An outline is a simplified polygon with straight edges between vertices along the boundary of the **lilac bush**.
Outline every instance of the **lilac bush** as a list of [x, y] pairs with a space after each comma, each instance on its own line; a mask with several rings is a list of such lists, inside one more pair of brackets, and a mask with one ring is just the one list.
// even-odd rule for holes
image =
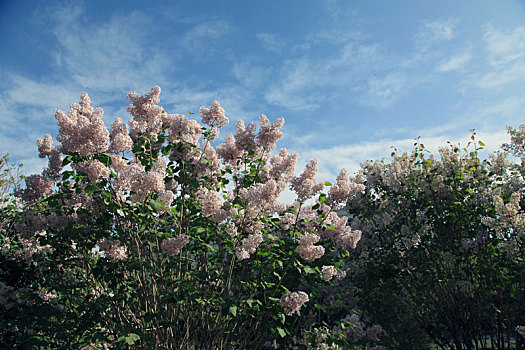
[[[127, 124], [117, 117], [108, 132], [102, 119], [103, 109], [92, 107], [88, 94], [82, 93], [80, 103], [72, 104], [68, 113], [58, 110], [55, 115], [60, 128], [56, 146], [49, 134], [37, 141], [40, 156], [50, 161], [42, 174], [28, 176], [25, 189], [16, 192], [24, 204], [1, 234], [3, 242], [2, 259], [4, 265], [21, 264], [27, 276], [16, 281], [4, 273], [0, 286], [1, 342], [25, 347], [80, 348], [137, 348], [150, 349], [239, 348], [272, 346], [305, 348], [347, 346], [356, 339], [346, 339], [344, 334], [355, 327], [351, 320], [348, 296], [342, 291], [330, 294], [334, 285], [344, 279], [343, 260], [359, 241], [362, 234], [349, 228], [346, 218], [336, 215], [340, 205], [365, 188], [361, 185], [349, 184], [348, 174], [344, 169], [326, 194], [321, 193], [327, 183], [316, 180], [317, 162], [312, 160], [299, 176], [293, 176], [298, 155], [281, 148], [278, 154], [272, 153], [281, 137], [284, 119], [280, 118], [272, 123], [262, 114], [258, 126], [237, 121], [235, 135], [229, 134], [221, 144], [212, 146], [222, 129], [229, 121], [217, 100], [199, 110], [203, 126], [189, 116], [168, 113], [159, 104], [160, 87], [155, 87], [147, 94], [128, 93], [131, 118]], [[294, 204], [286, 205], [277, 200], [288, 186], [299, 196]], [[320, 329], [336, 330], [321, 339], [317, 336]]]
[[[398, 154], [393, 152], [391, 161], [367, 161], [353, 180], [366, 186], [366, 190], [348, 201], [348, 210], [355, 217], [351, 224], [362, 232], [362, 238], [352, 256], [348, 288], [355, 288], [359, 306], [371, 321], [381, 324], [385, 332], [384, 343], [394, 348], [413, 349], [425, 349], [437, 345], [444, 349], [509, 349], [514, 340], [523, 347], [523, 340], [515, 329], [523, 323], [525, 299], [524, 268], [524, 212], [523, 191], [525, 187], [523, 172], [525, 125], [519, 131], [509, 128], [511, 143], [485, 160], [479, 159], [478, 152], [485, 145], [473, 135], [465, 147], [450, 144], [439, 151], [439, 157], [431, 154], [417, 140], [411, 153]], [[514, 164], [506, 150], [521, 158], [521, 164]]]

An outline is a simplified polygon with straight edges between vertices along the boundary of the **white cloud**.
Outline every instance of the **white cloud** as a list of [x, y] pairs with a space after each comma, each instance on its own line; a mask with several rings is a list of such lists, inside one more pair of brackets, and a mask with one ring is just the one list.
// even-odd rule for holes
[[210, 49], [210, 45], [206, 45], [210, 42], [210, 39], [216, 40], [231, 32], [232, 28], [228, 22], [223, 20], [212, 20], [210, 21], [202, 22], [195, 25], [181, 38], [181, 42], [188, 54], [194, 52], [200, 55], [202, 54], [201, 50], [206, 47], [206, 48]]
[[414, 50], [406, 54], [403, 59], [401, 59], [399, 63], [401, 67], [416, 68], [429, 61], [434, 59], [439, 55], [440, 51], [436, 49], [436, 46], [443, 43], [451, 40], [456, 36], [455, 27], [458, 21], [453, 18], [446, 19], [448, 20], [423, 21], [418, 30], [414, 36]]
[[418, 34], [418, 39], [426, 42], [433, 41], [451, 40], [455, 35], [454, 28], [458, 21], [452, 18], [445, 20], [427, 21], [423, 22], [423, 28]]
[[318, 73], [313, 66], [313, 62], [306, 58], [302, 57], [297, 59], [285, 61], [281, 73], [280, 79], [265, 92], [265, 98], [268, 102], [280, 106], [284, 106], [289, 109], [294, 110], [314, 109], [318, 107], [319, 98], [313, 98], [309, 90], [319, 86], [320, 81], [316, 80]]
[[285, 44], [284, 40], [275, 34], [269, 33], [260, 33], [256, 35], [260, 42], [262, 47], [266, 50], [279, 53], [285, 45]]
[[470, 52], [465, 52], [465, 53], [452, 57], [445, 61], [441, 63], [437, 69], [438, 71], [445, 72], [457, 70], [462, 68], [467, 63], [470, 61], [472, 57]]
[[509, 33], [505, 33], [498, 29], [494, 28], [492, 24], [488, 24], [485, 29], [484, 38], [486, 44], [486, 48], [489, 53], [492, 64], [496, 66], [499, 65], [504, 65], [517, 60], [525, 56], [525, 26], [519, 26]]
[[74, 94], [71, 91], [71, 86], [63, 84], [39, 82], [33, 80], [15, 73], [8, 72], [5, 74], [6, 80], [1, 84], [4, 90], [6, 101], [12, 104], [39, 107], [51, 113], [56, 107], [63, 106], [68, 106], [73, 98], [77, 99], [82, 91]]
[[505, 32], [496, 28], [489, 23], [485, 28], [484, 37], [485, 49], [487, 53], [488, 63], [487, 68], [480, 72], [467, 83], [476, 87], [487, 89], [503, 88], [508, 85], [517, 82], [525, 82], [525, 26], [520, 26], [511, 31]]
[[517, 81], [525, 81], [525, 61], [523, 62], [518, 62], [508, 68], [501, 67], [494, 70], [482, 76], [479, 80], [475, 82], [475, 86], [482, 88], [496, 88], [504, 86]]
[[245, 59], [243, 60], [234, 62], [232, 70], [232, 75], [244, 86], [250, 89], [257, 88], [270, 76], [271, 68], [267, 67], [259, 66]]
[[378, 78], [373, 78], [368, 81], [368, 90], [363, 98], [360, 102], [365, 105], [381, 108], [388, 108], [407, 91], [408, 85], [408, 78], [403, 74], [394, 72]]
[[524, 107], [524, 101], [516, 97], [510, 97], [491, 105], [485, 107], [479, 110], [479, 115], [486, 117], [491, 117], [500, 115], [504, 115], [509, 116], [516, 115], [518, 111]]

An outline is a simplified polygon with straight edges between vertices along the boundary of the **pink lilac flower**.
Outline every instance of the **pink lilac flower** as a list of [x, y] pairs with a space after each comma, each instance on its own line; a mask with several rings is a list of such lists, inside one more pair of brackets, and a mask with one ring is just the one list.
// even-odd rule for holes
[[349, 177], [347, 169], [342, 169], [337, 179], [337, 183], [330, 188], [327, 198], [327, 202], [329, 205], [333, 204], [337, 204], [346, 203], [347, 200], [359, 192], [363, 191], [365, 188], [365, 186], [361, 184], [349, 184]]
[[197, 121], [185, 118], [185, 116], [178, 114], [172, 114], [165, 117], [166, 126], [170, 126], [170, 134], [169, 141], [173, 142], [182, 141], [197, 145], [200, 138], [202, 134], [202, 127]]
[[228, 124], [229, 120], [225, 115], [225, 111], [221, 106], [219, 102], [214, 100], [211, 104], [209, 109], [204, 107], [200, 107], [200, 114], [202, 118], [202, 123], [214, 127], [221, 128]]
[[231, 236], [237, 236], [238, 234], [237, 228], [234, 223], [235, 222], [229, 221], [226, 225], [225, 229], [227, 233]]
[[298, 200], [302, 202], [311, 197], [321, 190], [322, 190], [324, 186], [323, 182], [316, 182], [315, 176], [318, 170], [318, 165], [317, 160], [311, 160], [309, 164], [307, 164], [303, 173], [299, 176], [294, 178], [290, 181], [292, 190], [296, 192], [298, 196]]
[[111, 172], [109, 168], [107, 168], [104, 164], [97, 160], [89, 160], [91, 161], [82, 162], [72, 166], [77, 172], [83, 172], [87, 174], [90, 181], [97, 181], [100, 177], [107, 178]]
[[309, 296], [304, 292], [300, 291], [298, 292], [294, 292], [283, 295], [280, 299], [280, 304], [284, 307], [287, 312], [287, 315], [290, 316], [296, 312], [299, 311], [302, 306], [309, 301]]
[[109, 259], [114, 262], [126, 260], [127, 258], [127, 246], [121, 245], [119, 240], [110, 240], [103, 238], [97, 242], [97, 244], [102, 252], [104, 250], [105, 257]]
[[136, 139], [145, 134], [149, 134], [155, 137], [161, 132], [162, 126], [162, 107], [156, 105], [160, 102], [159, 97], [161, 90], [159, 86], [154, 86], [148, 94], [140, 95], [135, 92], [129, 92], [127, 95], [128, 99], [133, 103], [127, 107], [127, 111], [134, 117], [128, 121], [130, 128], [130, 135], [132, 139]]
[[196, 166], [197, 177], [200, 178], [206, 176], [212, 181], [214, 185], [218, 185], [219, 183], [216, 176], [212, 175], [219, 172], [220, 163], [220, 159], [215, 149], [207, 141], [203, 148], [203, 152], [199, 158], [196, 158], [197, 163]]
[[28, 262], [32, 261], [35, 255], [41, 255], [51, 251], [51, 245], [40, 245], [37, 238], [33, 237], [29, 239], [21, 239], [22, 251], [18, 252], [18, 257]]
[[358, 341], [365, 336], [364, 323], [360, 321], [360, 316], [357, 314], [353, 314], [348, 316], [341, 320], [342, 323], [350, 323], [352, 326], [342, 330], [340, 326], [337, 326], [335, 330], [336, 333], [342, 333], [345, 335], [346, 339], [354, 343], [358, 342]]
[[141, 175], [145, 170], [142, 165], [137, 163], [135, 159], [129, 164], [127, 164], [120, 169], [120, 173], [118, 178], [115, 184], [116, 191], [121, 195], [125, 192], [129, 191], [131, 189], [131, 185], [135, 182], [139, 180]]
[[47, 134], [46, 134], [44, 138], [44, 139], [39, 138], [38, 140], [37, 138], [37, 144], [40, 158], [44, 158], [47, 156], [51, 155], [53, 151], [55, 148], [53, 145], [53, 143], [51, 135]]
[[161, 243], [161, 250], [162, 252], [171, 256], [174, 256], [179, 254], [183, 247], [189, 243], [189, 237], [183, 234], [176, 237], [164, 239]]
[[111, 144], [110, 149], [113, 153], [118, 153], [126, 151], [131, 151], [133, 143], [132, 139], [129, 135], [127, 125], [123, 124], [121, 118], [117, 117], [112, 125], [110, 135]]
[[236, 254], [238, 259], [241, 260], [248, 259], [251, 254], [255, 253], [255, 252], [259, 245], [263, 242], [264, 238], [260, 232], [249, 235], [247, 238], [242, 240], [242, 244], [236, 248]]
[[63, 168], [62, 163], [63, 159], [61, 153], [55, 147], [50, 153], [48, 157], [49, 161], [48, 162], [48, 167], [45, 168], [43, 172], [44, 177], [47, 177], [55, 181], [58, 181], [61, 177], [60, 172]]
[[111, 165], [116, 172], [120, 172], [128, 165], [126, 159], [117, 154], [113, 154], [112, 157], [111, 161]]
[[45, 302], [51, 304], [56, 304], [58, 301], [58, 296], [54, 293], [48, 292], [44, 290], [39, 290], [39, 291], [35, 293]]
[[238, 158], [242, 156], [243, 152], [242, 150], [238, 148], [234, 138], [233, 134], [229, 133], [226, 137], [223, 143], [216, 147], [216, 150], [221, 159], [225, 162], [235, 166]]
[[326, 281], [330, 281], [337, 273], [337, 272], [334, 266], [323, 266], [322, 269], [321, 274], [321, 278]]
[[272, 155], [270, 160], [271, 166], [269, 173], [273, 178], [279, 178], [284, 177], [286, 180], [292, 176], [295, 169], [298, 157], [297, 153], [288, 154], [286, 149], [280, 149], [279, 155]]
[[275, 202], [279, 196], [280, 192], [275, 180], [270, 180], [265, 183], [258, 183], [248, 188], [243, 188], [239, 190], [239, 196], [241, 200], [246, 202], [246, 216], [249, 218], [255, 218], [261, 213], [266, 213], [266, 211], [273, 208]]
[[296, 219], [296, 214], [295, 214], [291, 212], [286, 212], [285, 214], [281, 216], [281, 218], [280, 223], [283, 230], [287, 230], [290, 229], [291, 225], [295, 223]]
[[255, 137], [256, 125], [253, 123], [247, 124], [249, 125], [245, 128], [245, 123], [241, 120], [236, 123], [236, 128], [235, 143], [238, 149], [246, 151], [255, 151], [257, 143], [256, 144]]
[[146, 173], [142, 172], [138, 173], [135, 178], [131, 186], [131, 191], [136, 192], [130, 199], [136, 202], [141, 202], [147, 194], [155, 191], [160, 192], [165, 191], [164, 180], [164, 176], [160, 172], [154, 171], [150, 171]]
[[507, 132], [511, 138], [510, 144], [506, 143], [502, 145], [502, 149], [512, 154], [517, 157], [522, 157], [522, 160], [525, 155], [525, 124], [520, 125], [518, 130], [511, 126], [506, 126]]
[[156, 161], [151, 170], [152, 171], [157, 172], [163, 176], [167, 175], [166, 174], [166, 170], [168, 162], [166, 158], [167, 157], [159, 157]]
[[57, 140], [61, 142], [60, 151], [65, 154], [69, 154], [76, 152], [84, 156], [107, 151], [109, 146], [109, 133], [103, 122], [102, 118], [104, 111], [100, 108], [95, 109], [89, 104], [91, 102], [87, 93], [82, 93], [80, 104], [72, 104], [67, 115], [62, 111], [58, 110], [54, 113], [60, 127]]
[[320, 238], [318, 235], [311, 233], [306, 233], [301, 239], [299, 244], [296, 249], [296, 251], [304, 260], [311, 261], [315, 260], [323, 256], [325, 251], [324, 247], [320, 246], [313, 245], [318, 242]]
[[221, 208], [223, 204], [217, 193], [217, 192], [204, 188], [200, 188], [197, 193], [197, 197], [202, 205], [202, 215], [206, 217], [211, 217], [212, 220], [217, 218]]
[[357, 230], [353, 231], [347, 226], [348, 229], [344, 232], [336, 236], [336, 243], [342, 247], [346, 249], [351, 248], [351, 249], [355, 249], [358, 243], [362, 236], [362, 235], [361, 231]]
[[171, 205], [171, 204], [175, 198], [175, 194], [171, 191], [169, 190], [165, 190], [167, 191], [163, 191], [159, 196], [159, 201], [161, 201], [168, 209]]
[[347, 274], [347, 271], [345, 270], [340, 270], [336, 272], [335, 279], [337, 280], [341, 280], [345, 278], [346, 278]]
[[53, 181], [41, 175], [31, 175], [25, 178], [26, 188], [22, 190], [16, 191], [15, 194], [21, 197], [24, 201], [29, 202], [33, 202], [38, 200], [42, 198], [42, 197], [51, 193], [54, 185]]
[[281, 129], [284, 124], [284, 118], [279, 118], [270, 124], [268, 119], [263, 113], [259, 118], [260, 130], [257, 137], [257, 144], [262, 148], [267, 151], [275, 149], [275, 144], [283, 135]]

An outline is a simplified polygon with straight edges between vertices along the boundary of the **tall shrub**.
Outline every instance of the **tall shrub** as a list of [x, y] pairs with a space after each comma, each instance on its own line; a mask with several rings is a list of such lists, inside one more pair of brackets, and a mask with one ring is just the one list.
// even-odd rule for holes
[[[60, 127], [56, 147], [50, 135], [37, 141], [40, 156], [49, 159], [49, 165], [42, 174], [29, 176], [24, 190], [17, 192], [26, 205], [17, 213], [13, 228], [3, 234], [3, 242], [11, 247], [2, 251], [4, 259], [23, 261], [33, 275], [15, 286], [4, 277], [0, 288], [1, 336], [4, 343], [22, 347], [73, 348], [201, 349], [222, 348], [327, 346], [332, 343], [347, 346], [352, 343], [344, 336], [354, 326], [348, 316], [351, 312], [344, 292], [330, 293], [331, 288], [345, 277], [341, 260], [360, 240], [360, 231], [354, 231], [335, 213], [339, 206], [364, 187], [348, 183], [348, 175], [344, 170], [326, 194], [321, 193], [326, 184], [315, 179], [318, 164], [312, 160], [299, 176], [293, 176], [297, 157], [282, 148], [278, 154], [272, 154], [276, 141], [281, 137], [282, 117], [271, 124], [263, 114], [259, 119], [259, 131], [254, 123], [237, 122], [235, 135], [228, 135], [220, 146], [211, 146], [228, 119], [218, 101], [200, 110], [203, 126], [190, 117], [167, 113], [159, 104], [160, 88], [155, 87], [145, 96], [130, 92], [128, 111], [132, 116], [127, 125], [118, 117], [108, 131], [104, 125], [102, 108], [94, 109], [87, 94], [66, 113], [59, 110], [55, 116]], [[288, 185], [299, 196], [293, 205], [280, 204], [278, 197]], [[323, 335], [323, 329], [336, 329], [330, 334]]]
[[[525, 291], [523, 255], [522, 235], [515, 228], [494, 229], [508, 217], [505, 210], [511, 209], [515, 216], [523, 212], [520, 199], [523, 188], [523, 178], [514, 172], [506, 152], [493, 153], [488, 160], [480, 160], [478, 151], [484, 144], [473, 136], [466, 147], [451, 145], [440, 150], [440, 157], [429, 155], [423, 144], [416, 141], [413, 152], [400, 155], [393, 152], [391, 162], [377, 161], [364, 163], [355, 180], [366, 187], [365, 191], [348, 201], [348, 210], [355, 218], [351, 225], [362, 231], [363, 237], [353, 255], [352, 276], [350, 280], [358, 292], [360, 305], [364, 312], [385, 328], [391, 347], [402, 349], [422, 349], [434, 344], [446, 349], [477, 349], [484, 347], [499, 349], [507, 348], [518, 336], [515, 326], [522, 324], [525, 307]], [[503, 205], [510, 200], [511, 204]]]

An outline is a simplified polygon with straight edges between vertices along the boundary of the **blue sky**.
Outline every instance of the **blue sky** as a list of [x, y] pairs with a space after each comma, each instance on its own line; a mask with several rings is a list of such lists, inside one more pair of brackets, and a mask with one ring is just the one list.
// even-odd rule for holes
[[156, 1], [150, 4], [143, 1], [48, 1], [2, 0], [0, 4], [0, 149], [23, 163], [27, 173], [40, 171], [46, 162], [37, 157], [36, 139], [49, 133], [55, 138], [58, 131], [53, 111], [57, 108], [67, 111], [71, 102], [77, 102], [83, 90], [90, 95], [93, 107], [103, 107], [106, 126], [110, 126], [116, 116], [128, 120], [126, 92], [146, 93], [155, 85], [162, 87], [161, 104], [170, 113], [198, 112], [199, 106], [208, 106], [214, 98], [221, 102], [231, 122], [221, 136], [232, 130], [236, 120], [256, 121], [262, 112], [272, 121], [278, 117], [285, 117], [284, 137], [277, 146], [300, 153], [299, 171], [311, 157], [319, 160], [321, 180], [332, 180], [343, 166], [353, 173], [364, 160], [388, 157], [392, 146], [409, 151], [414, 138], [420, 136], [423, 143], [434, 151], [448, 140], [466, 142], [470, 129], [475, 129], [491, 151], [507, 141], [505, 125], [518, 126], [525, 121], [525, 2], [508, 0], [490, 1], [339, 1], [335, 0], [317, 1]]

